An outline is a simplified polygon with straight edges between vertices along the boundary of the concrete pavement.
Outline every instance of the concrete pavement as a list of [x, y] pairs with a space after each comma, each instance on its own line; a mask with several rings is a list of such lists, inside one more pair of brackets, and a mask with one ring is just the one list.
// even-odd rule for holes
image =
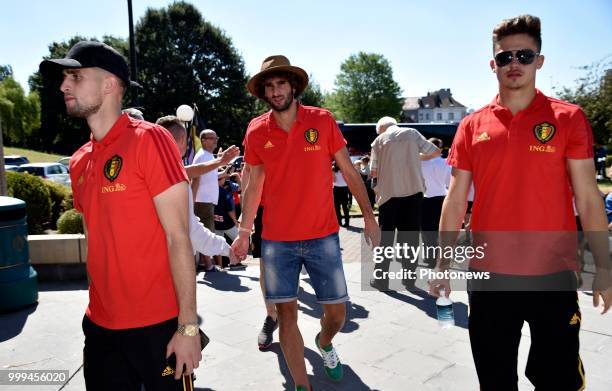
[[[467, 296], [465, 292], [454, 292], [456, 327], [440, 330], [436, 320], [434, 301], [424, 293], [390, 292], [365, 291], [361, 289], [360, 250], [359, 228], [364, 221], [353, 218], [351, 230], [341, 229], [341, 243], [351, 301], [347, 307], [347, 323], [334, 342], [344, 366], [345, 379], [337, 384], [327, 380], [314, 341], [319, 328], [320, 309], [306, 275], [302, 276], [299, 304], [299, 323], [304, 338], [307, 369], [315, 390], [382, 390], [386, 391], [413, 390], [477, 390], [478, 384], [470, 350], [467, 328]], [[196, 373], [196, 391], [273, 390], [294, 390], [275, 332], [275, 342], [268, 352], [259, 352], [256, 339], [265, 315], [259, 284], [258, 261], [249, 260], [247, 270], [198, 276], [197, 295], [199, 312], [203, 318], [203, 328], [212, 340], [204, 352], [204, 359]], [[84, 384], [81, 367], [83, 339], [81, 321], [88, 299], [85, 283], [43, 284], [38, 305], [17, 312], [0, 315], [0, 369], [69, 369], [72, 379], [63, 386], [0, 386], [1, 390], [84, 390]], [[612, 377], [609, 372], [612, 355], [612, 314], [602, 316], [592, 307], [590, 295], [579, 293], [582, 311], [581, 352], [587, 376], [587, 390], [612, 391]], [[523, 374], [529, 345], [529, 328], [524, 326], [518, 368], [521, 391], [534, 389]]]

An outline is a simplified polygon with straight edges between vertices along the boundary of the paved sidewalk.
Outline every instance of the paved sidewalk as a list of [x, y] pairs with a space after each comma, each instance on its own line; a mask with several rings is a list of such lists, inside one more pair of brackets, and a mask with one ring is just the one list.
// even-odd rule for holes
[[[346, 324], [334, 342], [344, 366], [345, 379], [338, 384], [326, 380], [321, 360], [314, 343], [314, 338], [319, 329], [320, 308], [317, 304], [307, 276], [302, 276], [299, 304], [299, 322], [306, 346], [305, 353], [309, 375], [315, 390], [382, 390], [386, 391], [413, 390], [477, 390], [478, 385], [470, 351], [467, 327], [467, 295], [463, 292], [454, 292], [456, 327], [444, 330], [439, 328], [435, 316], [434, 301], [425, 294], [362, 292], [361, 285], [359, 228], [343, 229], [340, 233], [351, 300]], [[209, 391], [259, 390], [263, 391], [292, 390], [293, 385], [275, 334], [275, 342], [268, 352], [259, 352], [256, 339], [265, 315], [259, 284], [258, 262], [250, 260], [245, 271], [199, 275], [197, 293], [199, 311], [203, 318], [203, 328], [212, 340], [204, 352], [204, 359], [197, 373], [196, 390]], [[0, 369], [68, 369], [74, 377], [62, 390], [84, 390], [84, 384], [81, 367], [83, 339], [80, 322], [88, 299], [84, 284], [64, 284], [43, 285], [38, 305], [15, 313], [0, 315]], [[592, 306], [590, 296], [579, 293], [582, 311], [581, 353], [587, 374], [587, 390], [612, 391], [612, 377], [609, 373], [612, 356], [612, 313], [602, 317]], [[534, 389], [523, 375], [529, 343], [529, 331], [526, 325], [523, 331], [519, 363], [520, 390]], [[60, 390], [62, 386], [14, 387], [0, 386], [1, 390]], [[363, 219], [351, 219], [351, 224], [362, 227]]]

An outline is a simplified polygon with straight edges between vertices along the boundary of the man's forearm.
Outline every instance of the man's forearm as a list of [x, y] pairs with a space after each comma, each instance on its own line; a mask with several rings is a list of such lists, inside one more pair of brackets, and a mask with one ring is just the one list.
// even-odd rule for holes
[[198, 177], [218, 168], [224, 164], [220, 158], [216, 158], [209, 161], [202, 163], [193, 164], [185, 167], [187, 174], [190, 179]]
[[582, 227], [586, 237], [594, 259], [595, 265], [598, 270], [605, 270], [610, 271], [612, 267], [610, 256], [607, 222], [606, 216], [603, 212], [603, 205], [598, 195], [592, 197], [584, 202], [577, 200], [576, 204]]
[[375, 219], [375, 217], [368, 198], [366, 189], [362, 179], [359, 173], [354, 169], [342, 173], [344, 177], [351, 192], [355, 198], [362, 212], [364, 219]]
[[[441, 248], [445, 248], [449, 246], [454, 247], [456, 242], [467, 207], [467, 203], [460, 200], [456, 200], [448, 196], [447, 196], [443, 203], [439, 228], [439, 245]], [[449, 269], [452, 259], [439, 258], [438, 267], [442, 269]]]
[[170, 260], [170, 267], [179, 309], [179, 314], [178, 318], [179, 324], [193, 324], [197, 323], [196, 293], [196, 277], [191, 244], [188, 235], [175, 235], [171, 238], [168, 238], [168, 248]]
[[241, 203], [242, 207], [240, 228], [252, 229], [254, 221], [260, 201], [263, 188], [263, 182], [259, 183], [250, 179], [247, 186], [243, 193], [243, 198]]

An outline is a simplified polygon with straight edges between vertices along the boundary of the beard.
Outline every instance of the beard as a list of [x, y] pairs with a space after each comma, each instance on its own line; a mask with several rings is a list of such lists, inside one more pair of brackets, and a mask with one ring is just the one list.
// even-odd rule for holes
[[270, 99], [266, 99], [267, 104], [268, 104], [271, 109], [278, 112], [282, 112], [286, 111], [290, 107], [294, 100], [294, 98], [293, 93], [290, 93], [285, 96], [285, 101], [283, 104], [279, 105], [274, 104], [272, 100]]
[[97, 113], [102, 105], [102, 101], [101, 99], [96, 102], [88, 104], [81, 104], [75, 99], [72, 106], [66, 106], [67, 114], [70, 116], [78, 118], [83, 118], [85, 119], [92, 115]]

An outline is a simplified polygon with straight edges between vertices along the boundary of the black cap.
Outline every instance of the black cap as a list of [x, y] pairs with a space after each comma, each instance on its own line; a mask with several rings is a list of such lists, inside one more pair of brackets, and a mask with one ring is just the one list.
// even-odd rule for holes
[[96, 67], [103, 69], [113, 74], [123, 81], [126, 86], [131, 85], [131, 86], [142, 87], [139, 83], [130, 80], [129, 69], [125, 58], [112, 47], [101, 42], [91, 41], [80, 41], [72, 47], [63, 59], [50, 59], [42, 61], [39, 67], [40, 71], [44, 74], [50, 71], [57, 70]]

